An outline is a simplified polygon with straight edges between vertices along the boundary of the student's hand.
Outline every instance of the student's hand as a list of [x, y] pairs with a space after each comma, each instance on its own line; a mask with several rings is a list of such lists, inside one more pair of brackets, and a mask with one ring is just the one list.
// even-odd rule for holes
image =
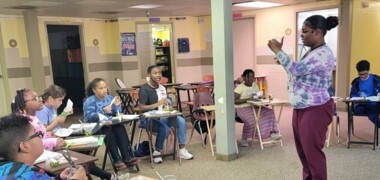
[[[103, 111], [107, 114], [113, 113], [112, 112], [112, 107], [113, 106], [109, 105], [105, 107], [104, 106]], [[115, 99], [115, 101], [116, 101], [116, 100]]]
[[168, 103], [167, 99], [161, 99], [157, 102], [158, 106], [165, 105]]
[[271, 50], [272, 51], [276, 54], [280, 51], [281, 51], [283, 44], [284, 37], [282, 37], [281, 40], [281, 42], [280, 42], [275, 39], [269, 40], [267, 46], [268, 44], [268, 46]]
[[121, 100], [119, 96], [115, 96], [115, 98], [114, 96], [115, 100], [113, 104], [116, 106], [119, 106], [121, 104]]
[[58, 138], [56, 144], [58, 147], [64, 146], [66, 143], [64, 139], [60, 138]]
[[71, 180], [71, 179], [80, 180], [85, 180], [89, 179], [87, 178], [85, 169], [84, 169], [81, 165], [78, 169], [74, 170], [73, 175], [70, 177], [68, 178]]

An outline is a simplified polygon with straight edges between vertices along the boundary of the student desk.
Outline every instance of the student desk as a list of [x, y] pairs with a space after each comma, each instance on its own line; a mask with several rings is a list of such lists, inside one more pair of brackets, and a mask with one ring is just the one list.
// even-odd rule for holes
[[[160, 118], [167, 118], [181, 116], [182, 114], [182, 113], [177, 111], [169, 112], [160, 111], [163, 113], [155, 113], [147, 112], [143, 114], [144, 117], [148, 119], [150, 124], [148, 129], [147, 130], [149, 142], [149, 146], [151, 163], [151, 168], [153, 168], [153, 160], [152, 143], [152, 129], [151, 129], [153, 124], [152, 121], [155, 120], [159, 121]], [[170, 118], [175, 121], [174, 122], [173, 124], [174, 134], [173, 153], [167, 154], [161, 154], [161, 156], [173, 156], [173, 160], [175, 160], [176, 156], [176, 151], [177, 131], [177, 119], [175, 118]], [[181, 165], [181, 159], [179, 156], [179, 162]]]
[[[99, 159], [97, 158], [89, 155], [83, 154], [73, 151], [68, 150], [71, 156], [72, 157], [77, 159], [73, 161], [78, 165], [84, 165], [86, 169], [87, 174], [89, 172], [88, 167], [87, 165], [94, 162], [95, 161]], [[49, 166], [47, 166], [45, 162], [42, 162], [34, 165], [42, 169], [46, 172], [50, 174], [54, 174], [54, 175], [58, 174], [68, 167], [70, 167], [69, 166], [68, 162], [61, 164], [57, 167], [52, 168]], [[63, 151], [57, 151], [60, 153]]]
[[[283, 145], [282, 143], [282, 139], [278, 140], [275, 140], [263, 141], [261, 136], [259, 124], [260, 118], [261, 110], [263, 106], [272, 106], [273, 111], [274, 111], [274, 107], [275, 105], [279, 105], [281, 107], [280, 110], [279, 114], [277, 118], [277, 122], [278, 128], [279, 130], [279, 124], [283, 108], [283, 105], [288, 102], [284, 100], [276, 99], [272, 99], [274, 100], [260, 100], [256, 101], [252, 100], [247, 101], [247, 103], [251, 104], [253, 109], [254, 115], [256, 120], [255, 123], [255, 129], [253, 137], [253, 140], [256, 133], [255, 132], [258, 134], [260, 143], [261, 149], [263, 149], [263, 144], [270, 144], [278, 141], [281, 143], [281, 147]], [[278, 132], [280, 135], [280, 130]], [[256, 109], [255, 107], [257, 107], [257, 111]]]
[[353, 107], [352, 107], [354, 103], [377, 103], [378, 108], [380, 105], [380, 101], [361, 100], [353, 100], [347, 99], [342, 101], [347, 104], [348, 114], [348, 136], [347, 144], [349, 149], [350, 147], [350, 145], [353, 144], [369, 144], [373, 145], [373, 150], [375, 151], [376, 146], [378, 146], [378, 121], [379, 111], [377, 107], [377, 109], [375, 122], [374, 129], [374, 137], [373, 142], [359, 141], [352, 141], [351, 138], [352, 130], [353, 118], [354, 114], [353, 111]]

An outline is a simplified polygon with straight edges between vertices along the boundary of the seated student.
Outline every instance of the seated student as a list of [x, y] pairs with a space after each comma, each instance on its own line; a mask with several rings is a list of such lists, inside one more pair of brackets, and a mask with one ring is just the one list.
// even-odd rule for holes
[[59, 129], [64, 123], [66, 119], [67, 116], [73, 114], [73, 110], [68, 110], [68, 112], [63, 112], [59, 115], [57, 115], [57, 110], [62, 104], [63, 99], [65, 98], [66, 94], [65, 90], [60, 87], [56, 85], [52, 85], [45, 89], [43, 95], [42, 93], [43, 109], [36, 112], [36, 115], [41, 122], [45, 125], [47, 131], [51, 131]]
[[[380, 78], [378, 75], [372, 74], [370, 72], [370, 63], [366, 60], [362, 60], [357, 63], [356, 68], [358, 72], [359, 77], [355, 78], [351, 83], [350, 97], [371, 96], [379, 96], [380, 94]], [[354, 106], [354, 113], [356, 114], [367, 115], [370, 120], [374, 123], [376, 117], [376, 113], [378, 109], [377, 103], [356, 103]], [[380, 118], [379, 120], [379, 125], [380, 123]]]
[[[57, 116], [57, 110], [62, 103], [62, 101], [65, 97], [66, 93], [64, 89], [56, 85], [51, 85], [45, 90], [42, 96], [42, 99], [44, 103], [43, 109], [36, 112], [36, 115], [41, 122], [46, 126], [46, 131], [50, 132], [50, 131], [59, 129], [64, 122], [65, 122], [66, 116], [72, 114], [72, 110], [67, 113], [63, 112], [61, 115]], [[111, 174], [111, 173], [104, 171], [97, 166], [92, 162], [89, 167], [89, 172], [93, 175], [97, 176], [104, 179], [125, 179], [125, 176], [129, 176], [129, 173], [117, 175], [116, 173]], [[86, 152], [81, 152], [84, 153]]]
[[[160, 67], [156, 65], [153, 65], [148, 68], [149, 81], [140, 88], [139, 93], [139, 106], [141, 110], [141, 113], [148, 111], [157, 109], [161, 108], [168, 103], [166, 89], [159, 83], [161, 79], [162, 75], [162, 71]], [[163, 150], [163, 145], [165, 140], [169, 133], [169, 127], [173, 125], [174, 121], [167, 118], [161, 118], [158, 120], [154, 120], [152, 124], [152, 130], [157, 133], [155, 148], [153, 155], [161, 155], [161, 150]], [[180, 116], [176, 116], [177, 124], [178, 128], [177, 133], [180, 151], [179, 149], [180, 158], [188, 160], [193, 158], [193, 155], [188, 152], [185, 147], [186, 141], [186, 123], [184, 118]], [[149, 123], [148, 119], [141, 118], [141, 125], [146, 128]], [[161, 157], [154, 158], [154, 163], [162, 163], [163, 161]]]
[[[235, 88], [234, 93], [235, 100], [235, 104], [242, 104], [247, 102], [247, 100], [250, 100], [255, 93], [259, 92], [259, 89], [256, 83], [254, 83], [254, 73], [252, 69], [247, 69], [243, 72], [242, 77], [244, 81]], [[262, 106], [260, 116], [260, 122], [259, 122], [261, 137], [264, 139], [270, 137], [272, 138], [272, 140], [280, 139], [282, 137], [278, 133], [277, 121], [276, 121], [274, 112], [271, 108], [263, 107]], [[241, 142], [241, 147], [248, 147], [248, 138], [252, 138], [255, 127], [255, 118], [253, 110], [251, 106], [246, 106], [248, 107], [237, 108], [236, 112], [238, 116], [244, 123]]]
[[42, 110], [43, 106], [42, 101], [40, 97], [38, 97], [37, 93], [29, 89], [20, 89], [16, 91], [16, 95], [14, 101], [15, 102], [11, 104], [12, 112], [16, 114], [23, 114], [29, 116], [32, 121], [31, 122], [31, 123], [37, 131], [41, 131], [43, 134], [43, 145], [45, 149], [51, 150], [55, 147], [59, 146], [63, 146], [66, 142], [61, 138], [59, 138], [55, 137], [53, 133], [51, 132], [46, 131], [45, 127], [43, 124], [35, 115], [37, 110]]
[[[13, 114], [6, 116], [0, 118], [0, 157], [5, 158], [0, 161], [0, 179], [31, 179], [48, 180], [53, 179], [40, 169], [40, 168], [33, 166], [35, 161], [43, 152], [43, 147], [41, 139], [43, 134], [39, 131], [35, 131], [34, 127], [28, 122], [32, 120], [26, 116]], [[55, 179], [87, 179], [85, 169], [82, 167], [74, 170], [73, 176], [69, 177], [70, 168], [66, 168], [65, 170], [55, 177]]]
[[[85, 119], [85, 122], [98, 122], [100, 121], [98, 113], [104, 114], [107, 118], [111, 118], [119, 112], [121, 112], [121, 101], [119, 97], [115, 95], [115, 99], [112, 105], [113, 97], [108, 94], [108, 89], [106, 83], [102, 78], [96, 78], [90, 82], [86, 90], [87, 96], [83, 106], [83, 110]], [[105, 142], [109, 145], [109, 149], [114, 162], [117, 169], [123, 169], [127, 167], [132, 167], [140, 161], [134, 157], [130, 143], [129, 138], [126, 132], [124, 125], [120, 124], [112, 126], [112, 131], [108, 134], [107, 134], [109, 142]], [[121, 155], [119, 155], [119, 150], [120, 152]]]

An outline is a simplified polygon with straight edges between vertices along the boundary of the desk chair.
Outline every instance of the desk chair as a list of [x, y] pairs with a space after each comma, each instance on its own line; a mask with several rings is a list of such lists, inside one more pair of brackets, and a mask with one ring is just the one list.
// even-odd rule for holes
[[210, 92], [196, 92], [194, 95], [194, 101], [193, 99], [194, 105], [193, 107], [195, 110], [191, 112], [191, 119], [193, 126], [189, 141], [187, 142], [190, 142], [192, 138], [195, 129], [200, 133], [202, 140], [202, 146], [205, 148], [206, 141], [208, 137], [203, 135], [206, 134], [210, 133], [207, 128], [206, 125], [206, 116], [207, 116], [210, 122], [211, 121], [214, 123], [209, 125], [213, 128], [215, 124], [215, 120], [211, 120], [211, 114], [205, 112], [201, 109], [198, 108], [201, 106], [214, 105], [214, 101], [212, 97]]
[[117, 78], [115, 78], [115, 80], [116, 82], [120, 89], [121, 88], [123, 89], [128, 88], [126, 86], [121, 79]]

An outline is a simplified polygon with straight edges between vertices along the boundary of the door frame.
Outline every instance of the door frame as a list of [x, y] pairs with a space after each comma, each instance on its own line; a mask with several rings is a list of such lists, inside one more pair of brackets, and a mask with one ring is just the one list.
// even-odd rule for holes
[[55, 25], [74, 26], [78, 26], [79, 30], [80, 41], [81, 47], [82, 64], [84, 75], [84, 84], [88, 84], [88, 70], [84, 45], [84, 40], [83, 23], [80, 22], [66, 23], [51, 21], [45, 21], [44, 24], [45, 22], [44, 28], [45, 26], [45, 37], [47, 37], [46, 41], [48, 50], [47, 48], [48, 57], [50, 65], [51, 80], [54, 84], [54, 78], [52, 66], [51, 62], [50, 47], [49, 41], [48, 38], [48, 33], [47, 26], [50, 25]]
[[[4, 100], [4, 101], [0, 103], [2, 104], [0, 107], [0, 116], [6, 115], [10, 113], [11, 111], [10, 105], [12, 101], [9, 84], [7, 71], [5, 59], [3, 41], [2, 32], [0, 26], [0, 75], [3, 77], [0, 77], [0, 98]], [[1, 89], [2, 86], [3, 89]]]

